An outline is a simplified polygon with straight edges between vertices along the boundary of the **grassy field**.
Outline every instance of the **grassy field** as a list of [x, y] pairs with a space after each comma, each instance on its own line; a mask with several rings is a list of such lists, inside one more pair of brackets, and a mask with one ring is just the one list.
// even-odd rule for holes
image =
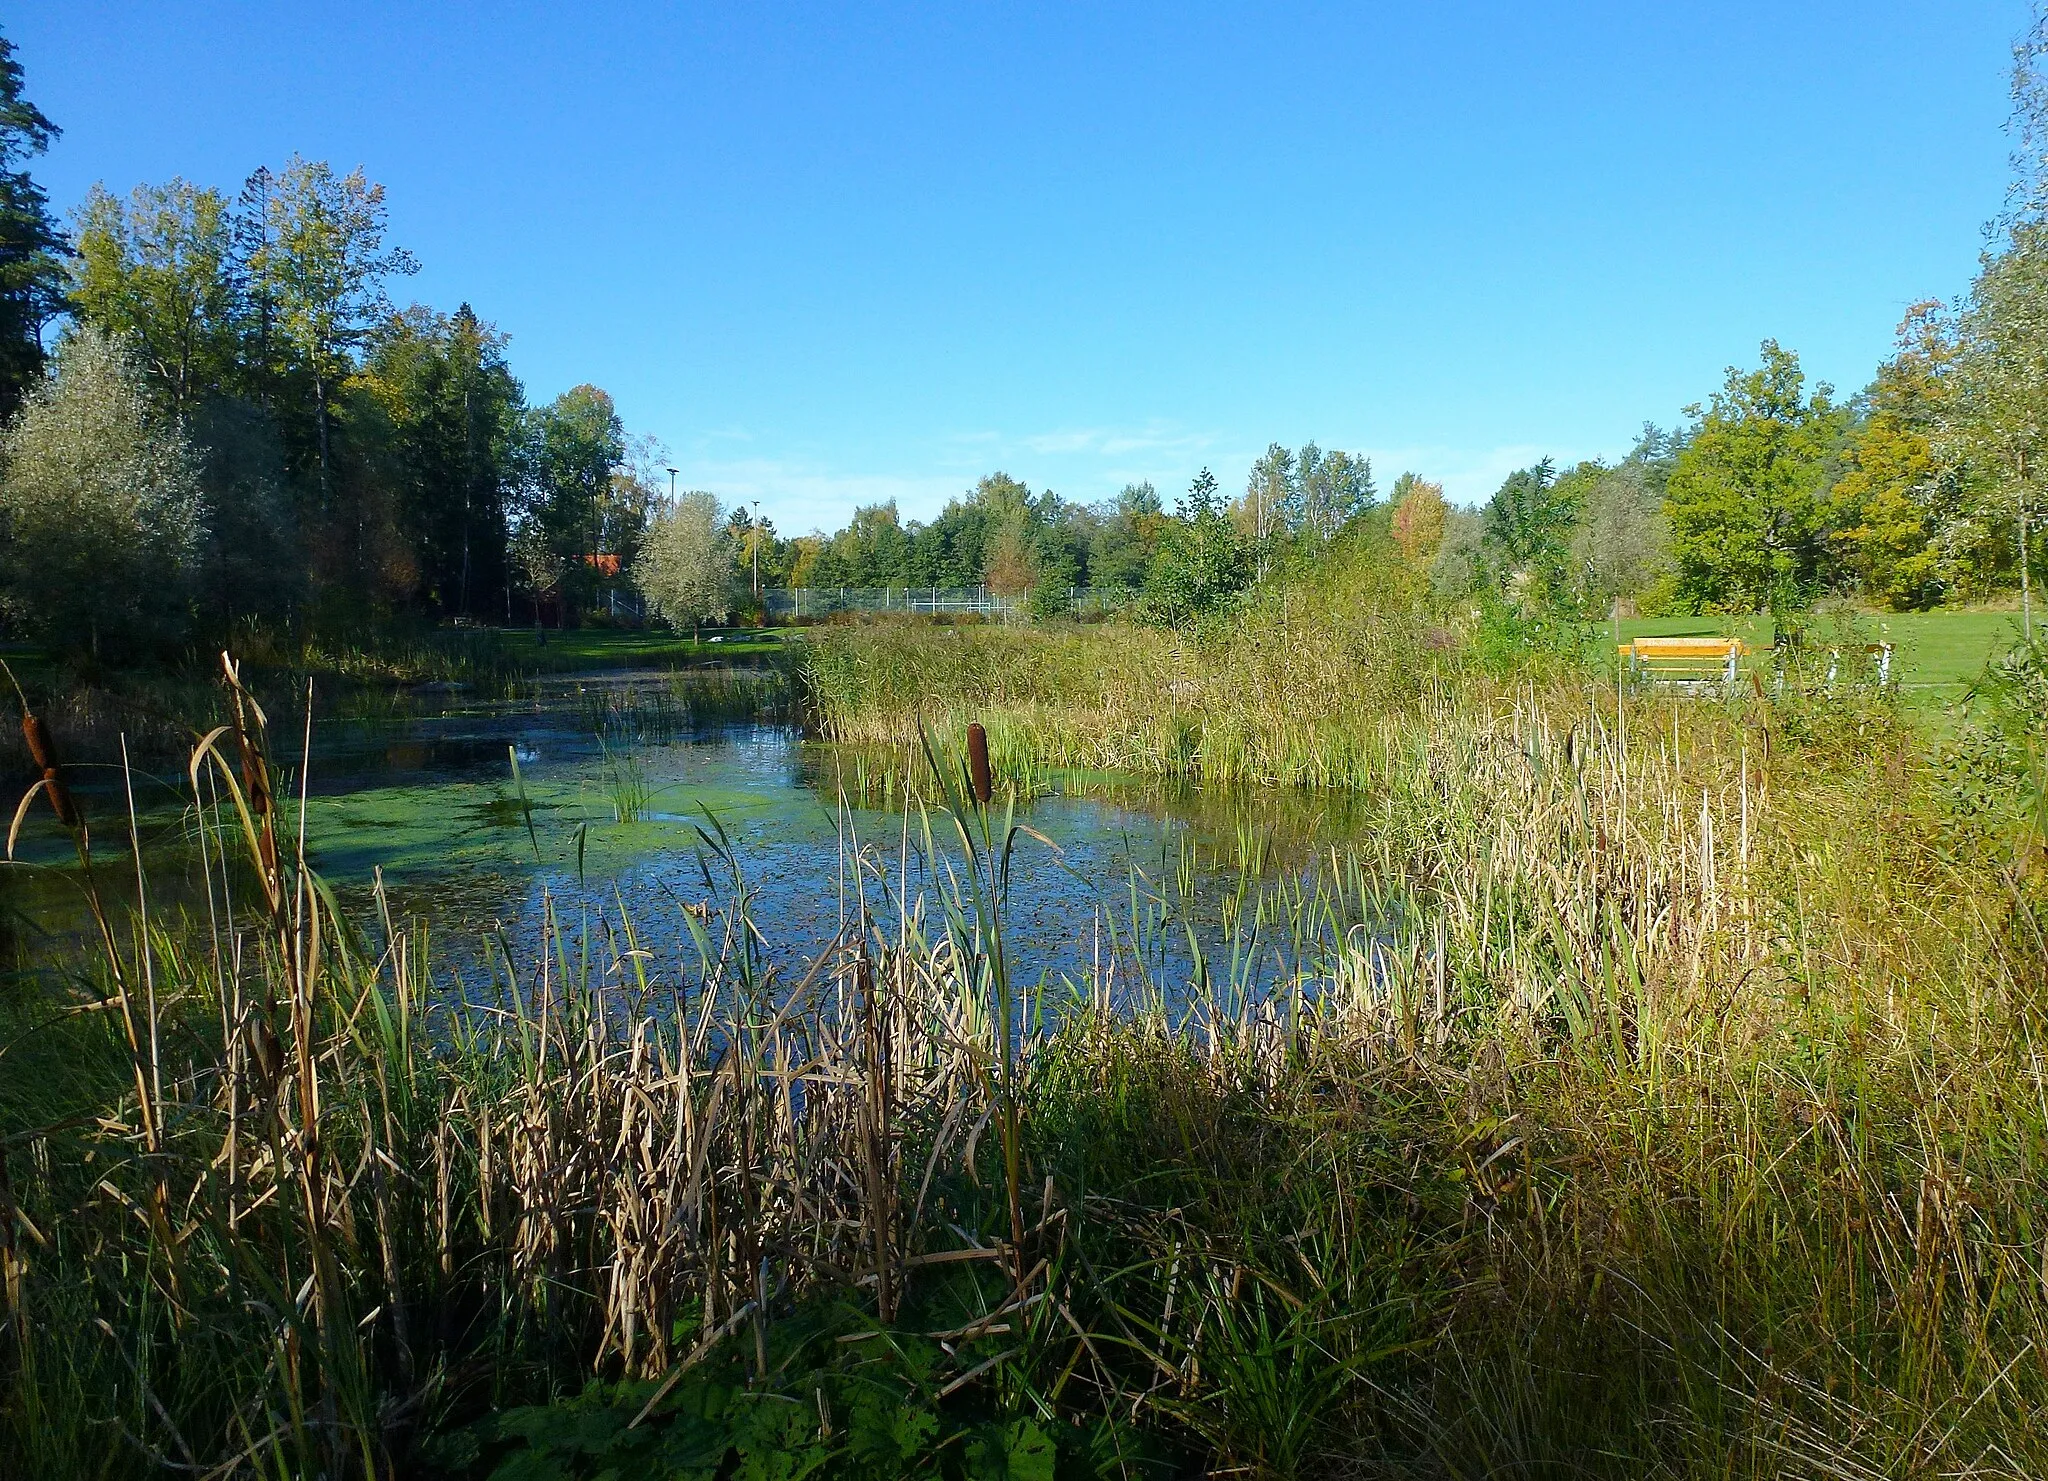
[[[1898, 681], [1903, 691], [1931, 703], [1958, 698], [1983, 669], [1988, 660], [2007, 651], [2019, 637], [2020, 617], [2017, 610], [1963, 609], [1913, 613], [1873, 612], [1860, 614], [1856, 622], [1866, 641], [1894, 643]], [[1771, 646], [1774, 628], [1768, 616], [1743, 618], [1675, 617], [1625, 620], [1619, 624], [1620, 637], [1700, 635], [1737, 636], [1760, 651]], [[1817, 637], [1824, 642], [1833, 636], [1827, 619], [1817, 621]]]

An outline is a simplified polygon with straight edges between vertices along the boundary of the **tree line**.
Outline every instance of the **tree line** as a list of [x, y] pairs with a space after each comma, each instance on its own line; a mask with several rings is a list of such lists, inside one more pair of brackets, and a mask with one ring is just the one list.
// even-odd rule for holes
[[893, 505], [867, 506], [837, 534], [774, 544], [773, 567], [795, 585], [963, 585], [978, 577], [1009, 592], [1068, 582], [1130, 591], [1139, 611], [1176, 621], [1239, 598], [1261, 576], [1298, 567], [1343, 535], [1384, 541], [1447, 603], [1490, 592], [1534, 612], [1588, 618], [1617, 611], [1790, 614], [1831, 593], [1902, 611], [1983, 600], [2018, 590], [2029, 633], [2041, 511], [2048, 485], [2048, 30], [2038, 16], [2014, 48], [2014, 185], [1968, 291], [1955, 301], [1914, 304], [1899, 327], [1895, 350], [1862, 391], [1847, 397], [1807, 377], [1796, 353], [1771, 340], [1670, 431], [1649, 423], [1627, 456], [1558, 468], [1550, 458], [1511, 474], [1479, 509], [1453, 506], [1438, 483], [1404, 472], [1380, 505], [1365, 458], [1274, 445], [1251, 466], [1243, 497], [1225, 506], [1206, 468], [1169, 512], [1149, 484], [1132, 485], [1107, 503], [1074, 506], [995, 474], [929, 524], [902, 524]]
[[1442, 602], [1488, 592], [1548, 613], [1790, 611], [1835, 591], [1904, 610], [2019, 591], [2029, 618], [2048, 425], [2048, 22], [2038, 19], [2015, 51], [2016, 184], [1969, 290], [1958, 302], [1915, 305], [1869, 387], [1847, 398], [1809, 380], [1794, 352], [1770, 340], [1673, 431], [1650, 425], [1624, 458], [1516, 470], [1480, 509], [1453, 506], [1435, 481], [1403, 472], [1383, 500], [1363, 454], [1273, 444], [1231, 498], [1207, 468], [1169, 506], [1149, 481], [1083, 503], [993, 472], [928, 521], [905, 520], [893, 502], [858, 507], [842, 530], [784, 539], [769, 521], [701, 492], [675, 499], [661, 448], [626, 433], [610, 396], [588, 383], [532, 406], [508, 362], [506, 337], [465, 303], [448, 313], [392, 297], [418, 264], [388, 239], [385, 191], [364, 174], [297, 157], [251, 173], [234, 193], [182, 180], [91, 192], [64, 229], [25, 166], [59, 131], [24, 95], [21, 65], [0, 37], [0, 610], [11, 630], [93, 649], [158, 644], [240, 621], [406, 615], [456, 621], [574, 621], [628, 583], [677, 624], [721, 619], [763, 587], [988, 587], [1058, 613], [1075, 586], [1122, 594], [1136, 613], [1169, 623], [1193, 619], [1361, 538], [1395, 551]]
[[1275, 444], [1254, 465], [1243, 497], [1227, 506], [1207, 470], [1169, 511], [1151, 482], [1128, 483], [1113, 497], [1092, 503], [1069, 501], [999, 471], [985, 477], [928, 522], [904, 521], [894, 500], [859, 507], [841, 531], [783, 539], [739, 509], [729, 519], [735, 553], [750, 575], [756, 554], [766, 584], [804, 587], [913, 588], [986, 586], [1005, 596], [1030, 596], [1035, 609], [1063, 613], [1072, 588], [1091, 588], [1176, 613], [1211, 606], [1218, 597], [1242, 589], [1281, 549], [1323, 545], [1378, 502], [1368, 459], [1341, 451], [1324, 452], [1311, 442], [1297, 452]]
[[388, 239], [385, 191], [362, 172], [299, 157], [253, 171], [234, 194], [178, 178], [118, 195], [96, 186], [63, 229], [24, 166], [60, 132], [23, 94], [22, 70], [10, 43], [0, 37], [0, 413], [8, 418], [0, 450], [0, 600], [11, 628], [56, 642], [134, 647], [249, 618], [349, 619], [402, 613], [470, 621], [574, 617], [630, 572], [660, 495], [660, 448], [627, 435], [610, 395], [589, 383], [532, 406], [508, 361], [506, 336], [465, 302], [450, 313], [392, 298], [417, 262]]

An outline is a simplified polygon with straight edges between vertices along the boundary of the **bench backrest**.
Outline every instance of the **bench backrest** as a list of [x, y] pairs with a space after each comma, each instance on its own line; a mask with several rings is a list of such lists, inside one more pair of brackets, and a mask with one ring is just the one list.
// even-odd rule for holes
[[1637, 672], [1652, 678], [1696, 680], [1719, 678], [1732, 682], [1736, 676], [1738, 660], [1749, 651], [1741, 639], [1688, 637], [1643, 637], [1621, 644], [1618, 650], [1623, 663]]

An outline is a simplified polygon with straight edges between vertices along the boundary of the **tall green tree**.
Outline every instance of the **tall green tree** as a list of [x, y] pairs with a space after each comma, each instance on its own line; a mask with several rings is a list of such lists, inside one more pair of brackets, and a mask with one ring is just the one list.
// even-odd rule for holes
[[1284, 529], [1288, 511], [1299, 504], [1295, 454], [1289, 449], [1275, 441], [1253, 462], [1247, 476], [1246, 492], [1236, 512], [1261, 572], [1272, 540]]
[[658, 440], [650, 436], [625, 437], [620, 461], [614, 466], [605, 491], [599, 496], [592, 549], [613, 559], [621, 572], [631, 569], [644, 540], [645, 532], [667, 492], [664, 476], [670, 455]]
[[641, 551], [633, 567], [633, 578], [657, 613], [677, 628], [724, 620], [731, 610], [733, 590], [733, 545], [717, 498], [708, 492], [692, 491], [670, 503], [665, 501], [649, 524]]
[[223, 625], [239, 614], [286, 612], [302, 593], [306, 576], [297, 509], [283, 442], [268, 413], [247, 397], [253, 389], [246, 365], [247, 322], [236, 253], [236, 221], [231, 203], [218, 191], [175, 179], [163, 185], [140, 184], [122, 198], [96, 185], [75, 214], [77, 254], [70, 263], [69, 304], [75, 320], [119, 339], [143, 370], [152, 399], [161, 412], [182, 428], [199, 456], [205, 532], [199, 579], [200, 608], [209, 621]]
[[74, 215], [77, 254], [71, 265], [70, 302], [74, 315], [124, 339], [151, 375], [159, 403], [183, 425], [206, 397], [219, 393], [235, 379], [240, 349], [234, 274], [233, 228], [228, 200], [218, 191], [175, 178], [163, 186], [137, 185], [124, 202], [96, 184]]
[[516, 485], [524, 393], [505, 360], [505, 337], [464, 303], [450, 316], [416, 305], [386, 322], [372, 342], [361, 379], [387, 417], [399, 489], [398, 520], [418, 574], [421, 596], [438, 612], [476, 615], [489, 611], [503, 584], [509, 499]]
[[2048, 471], [2048, 223], [2028, 223], [2015, 227], [2004, 250], [1986, 256], [1959, 318], [1950, 392], [1942, 411], [1935, 443], [1945, 463], [1966, 471], [1977, 492], [1977, 505], [1984, 518], [2008, 530], [2021, 585], [2023, 622], [2031, 635], [2031, 549]]
[[1669, 570], [1670, 535], [1661, 497], [1652, 487], [1643, 463], [1626, 459], [1612, 468], [1595, 459], [1580, 463], [1558, 481], [1577, 513], [1568, 540], [1565, 565], [1572, 603], [1586, 617], [1606, 613], [1618, 600], [1638, 598], [1660, 587]]
[[846, 527], [835, 534], [820, 548], [811, 577], [821, 587], [882, 587], [907, 584], [907, 569], [912, 537], [903, 524], [895, 500], [857, 506]]
[[1166, 519], [1157, 490], [1148, 481], [1127, 484], [1113, 500], [1097, 509], [1088, 556], [1088, 577], [1090, 586], [1131, 595], [1142, 589], [1159, 543]]
[[259, 363], [278, 357], [303, 377], [307, 388], [318, 483], [323, 509], [332, 511], [334, 496], [332, 429], [339, 395], [369, 337], [392, 313], [385, 280], [418, 271], [411, 254], [386, 245], [387, 214], [384, 189], [359, 168], [343, 176], [326, 163], [293, 157], [275, 178], [265, 172], [243, 201], [249, 217], [241, 234]]
[[1830, 543], [1837, 566], [1869, 596], [1903, 611], [1938, 603], [1961, 575], [1953, 554], [1944, 550], [1943, 526], [1954, 530], [1961, 482], [1936, 461], [1932, 442], [1949, 395], [1954, 347], [1938, 303], [1914, 305], [1900, 326], [1897, 353], [1883, 365], [1867, 395], [1867, 412], [1844, 451], [1844, 469], [1830, 495]]
[[24, 74], [11, 42], [0, 35], [0, 419], [11, 413], [43, 367], [42, 329], [63, 308], [65, 242], [48, 209], [47, 195], [23, 167], [28, 159], [44, 152], [61, 131], [23, 94]]
[[528, 416], [525, 435], [527, 485], [521, 523], [537, 533], [528, 537], [544, 542], [562, 574], [562, 593], [574, 609], [587, 604], [599, 584], [598, 572], [591, 558], [603, 554], [598, 544], [603, 504], [611, 489], [613, 472], [627, 453], [626, 436], [611, 396], [598, 387], [586, 383], [567, 390]]
[[1163, 531], [1145, 591], [1145, 608], [1154, 618], [1177, 625], [1221, 608], [1249, 586], [1256, 572], [1251, 540], [1223, 507], [1214, 475], [1206, 467], [1199, 472]]
[[1678, 596], [1694, 610], [1783, 610], [1807, 602], [1819, 584], [1825, 563], [1825, 515], [1830, 451], [1847, 427], [1847, 413], [1833, 401], [1832, 388], [1819, 383], [1809, 395], [1797, 355], [1766, 339], [1756, 370], [1729, 367], [1724, 385], [1707, 406], [1686, 409], [1698, 421], [1667, 480], [1666, 499]]
[[1557, 606], [1569, 600], [1570, 585], [1566, 571], [1570, 537], [1579, 517], [1582, 488], [1577, 481], [1558, 481], [1553, 460], [1547, 457], [1533, 466], [1510, 473], [1482, 511], [1484, 548], [1505, 587], [1544, 606]]
[[1973, 525], [2001, 530], [2019, 573], [2024, 629], [2032, 636], [2031, 570], [2034, 526], [2038, 521], [2048, 449], [2048, 12], [2036, 6], [2029, 28], [2015, 45], [2009, 134], [2015, 141], [2006, 210], [1994, 225], [1996, 234], [1953, 326], [1953, 355], [1931, 442], [1936, 461], [1968, 491], [1965, 514], [1943, 535], [1950, 546]]
[[1318, 544], [1328, 541], [1353, 520], [1377, 504], [1370, 459], [1335, 448], [1326, 452], [1310, 441], [1295, 455], [1293, 481], [1286, 513], [1289, 527], [1296, 536]]

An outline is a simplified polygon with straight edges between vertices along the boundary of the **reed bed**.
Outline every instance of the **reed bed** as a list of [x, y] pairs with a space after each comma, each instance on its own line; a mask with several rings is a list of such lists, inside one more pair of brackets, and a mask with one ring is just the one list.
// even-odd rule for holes
[[1126, 625], [1041, 628], [968, 627], [928, 630], [891, 622], [822, 631], [809, 637], [799, 659], [808, 718], [821, 735], [836, 741], [908, 746], [922, 726], [955, 733], [974, 717], [987, 724], [992, 752], [1006, 769], [1031, 763], [1151, 776], [1197, 778], [1208, 784], [1370, 788], [1386, 778], [1387, 746], [1409, 712], [1430, 694], [1444, 695], [1455, 666], [1439, 647], [1445, 636], [1417, 618], [1334, 620], [1313, 613], [1292, 617], [1278, 611], [1251, 615], [1226, 628], [1195, 633]]
[[[694, 960], [655, 961], [623, 917], [555, 921], [542, 952], [465, 981], [438, 973], [427, 936], [394, 920], [345, 921], [279, 826], [265, 728], [231, 682], [230, 719], [192, 758], [194, 798], [238, 848], [207, 859], [213, 904], [203, 921], [104, 916], [103, 956], [62, 1001], [12, 1004], [0, 1069], [0, 1246], [8, 1313], [2, 1458], [24, 1474], [417, 1475], [767, 1474], [771, 1455], [829, 1474], [2036, 1476], [2048, 1473], [2048, 1136], [2039, 883], [2004, 857], [1945, 849], [1918, 743], [1879, 707], [1801, 714], [1605, 702], [1588, 692], [1459, 690], [1419, 683], [1372, 742], [1365, 842], [1303, 867], [1277, 867], [1250, 835], [1228, 948], [1169, 978], [1148, 943], [1180, 924], [1175, 882], [1137, 874], [1104, 890], [1095, 967], [1077, 981], [1013, 982], [1002, 945], [1008, 855], [1037, 843], [947, 754], [893, 838], [848, 838], [819, 881], [846, 901], [839, 939], [800, 970], [770, 965], [740, 859], [691, 925]], [[1248, 769], [1290, 754], [1247, 725]]]

